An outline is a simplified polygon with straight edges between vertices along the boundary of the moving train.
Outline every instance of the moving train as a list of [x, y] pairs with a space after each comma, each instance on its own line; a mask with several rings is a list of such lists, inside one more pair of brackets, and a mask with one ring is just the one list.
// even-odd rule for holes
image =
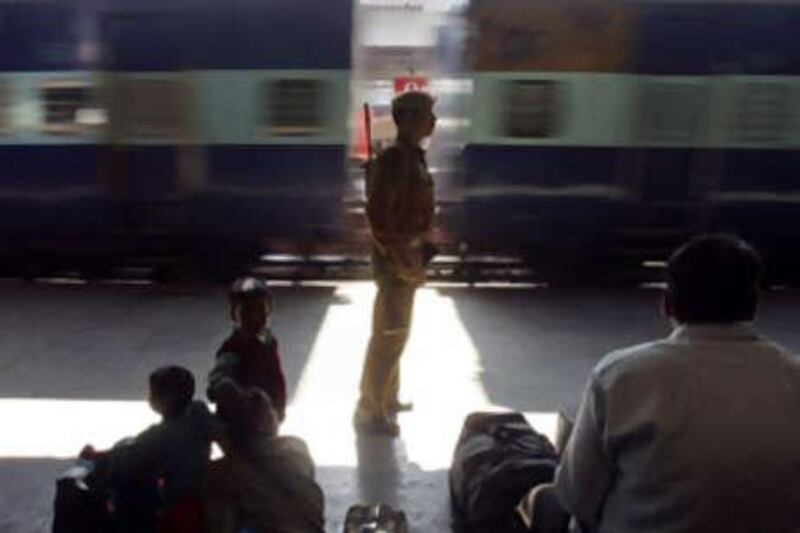
[[[225, 277], [264, 250], [279, 250], [282, 243], [320, 243], [346, 239], [343, 200], [351, 189], [348, 167], [352, 115], [355, 0], [37, 0], [26, 2], [0, 1], [0, 270], [77, 261], [101, 272], [126, 259], [191, 261]], [[800, 273], [800, 178], [800, 42], [793, 34], [800, 25], [800, 3], [791, 1], [569, 0], [472, 0], [465, 8], [464, 72], [446, 75], [467, 78], [473, 91], [457, 106], [460, 122], [468, 124], [449, 193], [446, 235], [461, 251], [521, 254], [549, 279], [577, 280], [662, 262], [670, 248], [694, 232], [713, 230], [735, 231], [763, 249], [775, 277]], [[444, 46], [453, 53], [453, 33], [441, 32]]]
[[460, 235], [476, 249], [514, 249], [525, 254], [550, 278], [576, 280], [628, 271], [644, 264], [660, 267], [669, 250], [687, 237], [701, 231], [731, 231], [753, 241], [764, 253], [774, 278], [800, 273], [800, 114], [800, 41], [792, 37], [800, 26], [800, 5], [796, 2], [707, 1], [702, 2], [628, 0], [622, 1], [473, 0], [466, 15], [470, 25], [469, 62], [474, 86], [469, 139], [463, 153], [462, 177], [464, 213]]
[[352, 9], [351, 0], [168, 0], [76, 0], [68, 1], [0, 2], [0, 241], [3, 267], [76, 261], [101, 272], [127, 257], [157, 261], [159, 257], [192, 261], [221, 273], [239, 268], [271, 239], [321, 240], [336, 231], [344, 185], [351, 59]]

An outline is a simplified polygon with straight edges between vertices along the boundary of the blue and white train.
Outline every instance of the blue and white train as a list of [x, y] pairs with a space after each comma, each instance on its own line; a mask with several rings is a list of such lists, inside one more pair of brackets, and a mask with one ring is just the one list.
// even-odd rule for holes
[[700, 3], [675, 0], [472, 0], [468, 13], [471, 30], [470, 57], [474, 87], [470, 134], [463, 163], [464, 209], [462, 236], [475, 249], [512, 249], [526, 254], [549, 275], [576, 278], [600, 273], [602, 266], [618, 270], [653, 259], [663, 260], [668, 249], [695, 232], [715, 230], [733, 231], [749, 239], [762, 249], [775, 276], [800, 273], [800, 69], [800, 3], [788, 1], [708, 1]]
[[[74, 258], [101, 269], [129, 256], [183, 257], [214, 268], [237, 267], [280, 241], [317, 242], [337, 238], [347, 189], [348, 118], [350, 114], [354, 0], [0, 0], [0, 267]], [[469, 133], [453, 185], [461, 194], [461, 215], [446, 233], [475, 251], [521, 252], [550, 277], [580, 278], [606, 268], [617, 271], [665, 256], [667, 250], [692, 233], [711, 230], [735, 231], [761, 247], [776, 275], [800, 272], [800, 180], [796, 176], [800, 155], [800, 7], [797, 1], [708, 0], [702, 3], [674, 0], [472, 0], [466, 12], [473, 93], [468, 106]]]
[[5, 259], [35, 264], [40, 260], [78, 256], [101, 266], [131, 255], [195, 257], [205, 263], [233, 264], [252, 257], [268, 239], [325, 239], [337, 227], [345, 181], [351, 52], [352, 0], [84, 0], [44, 1], [0, 1], [0, 237]]

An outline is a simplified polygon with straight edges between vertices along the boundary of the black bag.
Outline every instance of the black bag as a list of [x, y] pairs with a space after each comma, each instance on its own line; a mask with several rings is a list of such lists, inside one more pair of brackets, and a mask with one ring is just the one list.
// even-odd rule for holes
[[90, 480], [90, 469], [79, 461], [76, 465], [67, 470], [56, 482], [56, 491], [54, 505], [54, 517], [52, 529], [52, 533], [104, 533], [110, 531], [112, 524], [109, 509], [109, 501], [104, 492], [92, 487]]
[[552, 481], [558, 460], [556, 451], [548, 439], [534, 430], [520, 413], [473, 413], [467, 417], [457, 444], [449, 477], [451, 499], [457, 531], [500, 533], [525, 530], [514, 511], [521, 498], [536, 485]]

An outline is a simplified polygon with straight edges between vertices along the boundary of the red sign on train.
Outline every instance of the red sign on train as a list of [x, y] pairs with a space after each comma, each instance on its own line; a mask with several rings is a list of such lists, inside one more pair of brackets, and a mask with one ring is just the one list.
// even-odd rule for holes
[[423, 91], [427, 90], [428, 84], [427, 78], [420, 76], [406, 76], [395, 78], [394, 83], [394, 90], [395, 94], [399, 94], [411, 91]]

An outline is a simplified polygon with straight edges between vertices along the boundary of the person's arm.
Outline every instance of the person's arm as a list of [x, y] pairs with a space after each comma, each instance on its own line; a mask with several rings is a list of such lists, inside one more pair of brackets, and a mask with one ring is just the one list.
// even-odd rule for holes
[[271, 388], [270, 392], [270, 398], [279, 422], [282, 422], [285, 418], [285, 414], [287, 399], [285, 379], [281, 363], [278, 342], [276, 338], [271, 337], [269, 343], [269, 367]]
[[561, 501], [586, 532], [595, 530], [601, 518], [605, 498], [613, 478], [614, 467], [612, 459], [605, 444], [604, 435], [606, 419], [603, 391], [592, 375], [589, 379], [571, 436], [562, 455], [560, 464], [556, 472], [555, 486]]
[[392, 217], [397, 201], [399, 180], [396, 175], [398, 171], [398, 157], [394, 150], [390, 149], [380, 155], [371, 168], [371, 185], [367, 200], [366, 211], [371, 233], [378, 246], [385, 247], [392, 244], [395, 239], [394, 233], [396, 229], [393, 223]]
[[146, 478], [157, 474], [160, 459], [166, 455], [172, 444], [169, 429], [162, 424], [155, 424], [133, 438], [125, 439], [106, 452], [103, 461], [103, 471], [106, 483], [113, 487], [127, 485], [137, 480]]
[[409, 208], [413, 191], [412, 183], [419, 180], [417, 175], [419, 171], [410, 157], [396, 148], [390, 148], [382, 154], [376, 162], [372, 171], [373, 176], [371, 189], [367, 201], [367, 216], [372, 234], [381, 246], [387, 247], [396, 246], [407, 246], [428, 232], [406, 230], [402, 229], [405, 224], [400, 221], [411, 213], [399, 212]]
[[239, 363], [239, 357], [236, 353], [230, 352], [223, 352], [217, 355], [216, 362], [208, 376], [207, 396], [210, 401], [218, 404], [222, 398], [231, 394], [233, 389], [239, 389], [235, 378]]

